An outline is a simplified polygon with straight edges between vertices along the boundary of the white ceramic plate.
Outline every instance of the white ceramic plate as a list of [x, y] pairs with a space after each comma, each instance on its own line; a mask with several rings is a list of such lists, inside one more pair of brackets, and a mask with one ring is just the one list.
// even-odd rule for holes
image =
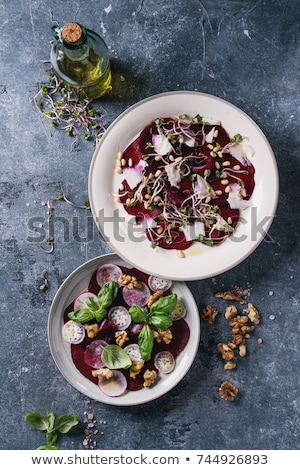
[[95, 400], [112, 405], [122, 406], [137, 405], [151, 401], [165, 394], [181, 381], [191, 366], [193, 362], [198, 349], [200, 338], [200, 318], [196, 303], [190, 291], [184, 282], [173, 282], [172, 291], [182, 299], [187, 309], [186, 321], [190, 328], [190, 337], [187, 345], [176, 359], [176, 367], [173, 372], [160, 378], [159, 382], [151, 388], [145, 388], [138, 391], [128, 392], [124, 395], [119, 397], [110, 397], [101, 392], [97, 385], [93, 383], [81, 374], [72, 361], [70, 345], [62, 338], [63, 314], [65, 309], [79, 293], [87, 289], [90, 277], [100, 264], [109, 262], [124, 266], [131, 266], [114, 254], [108, 254], [93, 259], [78, 267], [62, 284], [54, 298], [50, 310], [48, 324], [48, 339], [52, 356], [58, 368], [62, 374], [71, 385], [85, 395]]
[[[113, 250], [131, 264], [147, 273], [176, 280], [192, 280], [208, 278], [224, 272], [232, 268], [248, 257], [262, 241], [270, 226], [276, 211], [278, 195], [278, 173], [275, 157], [266, 138], [258, 126], [243, 112], [232, 104], [211, 95], [195, 92], [179, 91], [159, 94], [144, 100], [127, 109], [110, 126], [102, 138], [92, 158], [89, 175], [89, 198], [94, 219], [100, 231]], [[253, 148], [255, 153], [251, 160], [255, 168], [255, 187], [251, 200], [253, 205], [242, 212], [242, 218], [234, 234], [219, 246], [211, 247], [198, 243], [185, 251], [186, 256], [183, 260], [176, 255], [176, 250], [168, 250], [160, 248], [153, 249], [143, 233], [139, 238], [135, 232], [132, 236], [132, 222], [128, 224], [128, 216], [122, 205], [116, 202], [114, 197], [123, 178], [115, 172], [115, 163], [117, 152], [122, 151], [132, 142], [147, 125], [158, 117], [177, 116], [181, 114], [198, 115], [219, 120], [230, 136], [238, 133], [249, 138], [249, 143]], [[118, 222], [117, 217], [124, 219]]]

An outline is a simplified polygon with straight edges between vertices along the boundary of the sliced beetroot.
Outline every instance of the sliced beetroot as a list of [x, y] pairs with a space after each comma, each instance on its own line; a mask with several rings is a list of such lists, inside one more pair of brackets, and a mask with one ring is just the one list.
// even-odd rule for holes
[[156, 292], [160, 290], [164, 292], [171, 288], [172, 282], [171, 280], [163, 279], [156, 276], [150, 275], [148, 279], [148, 285], [152, 291]]
[[124, 348], [124, 351], [126, 351], [132, 361], [144, 362], [144, 361], [141, 356], [139, 345], [137, 343], [133, 343], [128, 345]]
[[100, 266], [99, 267], [96, 274], [96, 280], [99, 286], [102, 287], [105, 283], [109, 281], [113, 281], [118, 282], [119, 277], [123, 274], [121, 268], [113, 263], [105, 263]]
[[82, 342], [84, 340], [85, 336], [85, 329], [81, 323], [74, 322], [73, 320], [70, 320], [64, 324], [62, 332], [63, 337], [68, 343], [73, 344], [78, 344]]
[[126, 392], [127, 386], [127, 380], [125, 376], [122, 372], [118, 370], [114, 370], [113, 373], [113, 377], [109, 379], [99, 379], [98, 384], [99, 387], [102, 392], [107, 395], [112, 397], [116, 397], [122, 395]]
[[149, 299], [151, 295], [151, 293], [148, 287], [145, 283], [141, 282], [141, 287], [137, 288], [138, 287], [134, 288], [131, 289], [125, 286], [123, 287], [122, 292], [123, 297], [127, 305], [132, 306], [134, 305], [139, 306], [145, 306], [148, 302]]
[[84, 362], [95, 369], [98, 369], [104, 367], [104, 365], [102, 361], [102, 350], [101, 346], [104, 347], [108, 345], [107, 341], [101, 340], [94, 340], [87, 346], [84, 352]]
[[108, 314], [108, 318], [116, 327], [119, 331], [125, 330], [129, 327], [132, 321], [132, 318], [128, 310], [123, 306], [114, 306], [109, 310]]
[[98, 305], [98, 300], [97, 296], [94, 293], [87, 291], [83, 292], [74, 300], [74, 311], [76, 311], [80, 309], [88, 308], [86, 301], [90, 298], [93, 301]]

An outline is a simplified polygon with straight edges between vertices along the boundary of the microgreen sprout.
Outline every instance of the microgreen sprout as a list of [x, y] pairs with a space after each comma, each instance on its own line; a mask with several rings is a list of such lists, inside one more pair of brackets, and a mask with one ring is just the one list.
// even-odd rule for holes
[[[90, 210], [90, 203], [87, 199], [83, 204], [77, 204], [71, 201], [65, 194], [62, 187], [62, 192], [56, 197], [54, 197], [48, 198], [46, 205], [47, 205], [48, 213], [48, 223], [54, 210], [54, 208], [53, 203], [57, 201], [63, 201], [75, 208], [82, 209]], [[43, 246], [41, 243], [38, 244], [39, 248], [45, 253], [49, 254], [53, 253], [54, 249], [54, 240], [52, 236], [48, 236], [46, 240], [46, 245], [47, 243], [48, 247]]]
[[[50, 67], [48, 74], [48, 82], [40, 85], [39, 91], [33, 98], [36, 108], [45, 116], [51, 120], [51, 125], [58, 129], [63, 129], [69, 136], [76, 136], [81, 133], [84, 140], [94, 139], [98, 143], [105, 131], [103, 120], [105, 112], [100, 113], [91, 107], [92, 101], [87, 98], [82, 90], [70, 86], [63, 83]], [[43, 61], [46, 63], [50, 61]]]

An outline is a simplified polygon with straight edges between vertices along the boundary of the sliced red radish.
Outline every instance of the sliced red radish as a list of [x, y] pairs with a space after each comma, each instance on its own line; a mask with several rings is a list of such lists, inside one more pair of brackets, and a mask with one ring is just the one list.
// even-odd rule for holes
[[109, 310], [108, 314], [108, 318], [117, 328], [119, 331], [125, 330], [129, 327], [132, 321], [132, 318], [128, 310], [123, 306], [114, 306]]
[[108, 343], [103, 340], [94, 340], [85, 348], [84, 355], [84, 359], [85, 363], [92, 367], [96, 369], [101, 369], [99, 368], [105, 367], [102, 361], [102, 346], [104, 347], [108, 345]]
[[151, 275], [150, 275], [148, 279], [148, 284], [151, 290], [155, 292], [161, 290], [164, 292], [171, 288], [172, 282], [171, 280], [164, 279]]
[[149, 299], [151, 295], [150, 291], [148, 287], [145, 283], [141, 282], [141, 287], [137, 288], [137, 287], [130, 289], [128, 287], [124, 286], [122, 292], [123, 297], [128, 306], [134, 306], [132, 305], [140, 306], [145, 306], [148, 302]]
[[178, 299], [176, 306], [174, 310], [171, 314], [171, 319], [174, 321], [178, 320], [185, 317], [186, 315], [186, 309], [184, 303], [181, 301], [183, 300]]
[[135, 343], [127, 345], [124, 349], [124, 351], [126, 351], [132, 361], [143, 362], [145, 361], [141, 357], [139, 345]]
[[109, 379], [104, 379], [106, 378], [99, 379], [98, 384], [99, 387], [101, 391], [107, 395], [112, 397], [116, 397], [121, 395], [125, 393], [127, 388], [127, 381], [125, 376], [122, 372], [118, 370], [114, 370], [113, 373], [113, 377]]
[[96, 276], [96, 280], [99, 286], [102, 287], [105, 283], [109, 281], [113, 281], [118, 282], [119, 277], [123, 274], [123, 273], [120, 267], [112, 263], [105, 263], [100, 266], [97, 271]]
[[91, 298], [96, 304], [98, 307], [98, 300], [97, 296], [93, 293], [88, 291], [84, 291], [86, 292], [83, 292], [75, 299], [74, 304], [74, 311], [81, 310], [79, 309], [89, 308], [86, 302], [88, 298]]
[[74, 322], [73, 320], [70, 320], [64, 324], [62, 332], [63, 337], [68, 343], [73, 344], [78, 344], [82, 342], [84, 340], [85, 336], [85, 329], [81, 323]]
[[155, 355], [154, 360], [154, 365], [158, 371], [164, 374], [167, 374], [173, 371], [175, 367], [175, 359], [171, 352], [167, 351], [161, 351]]

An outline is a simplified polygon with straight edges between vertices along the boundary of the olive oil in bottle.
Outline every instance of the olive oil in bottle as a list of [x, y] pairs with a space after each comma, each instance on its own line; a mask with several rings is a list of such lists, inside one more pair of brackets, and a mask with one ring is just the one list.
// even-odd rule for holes
[[86, 96], [91, 100], [98, 98], [102, 96], [111, 89], [111, 73], [108, 49], [104, 41], [98, 34], [93, 31], [88, 29], [77, 23], [67, 23], [61, 28], [54, 26], [53, 31], [56, 41], [53, 42], [51, 49], [51, 61], [54, 71], [65, 83], [83, 91]]

